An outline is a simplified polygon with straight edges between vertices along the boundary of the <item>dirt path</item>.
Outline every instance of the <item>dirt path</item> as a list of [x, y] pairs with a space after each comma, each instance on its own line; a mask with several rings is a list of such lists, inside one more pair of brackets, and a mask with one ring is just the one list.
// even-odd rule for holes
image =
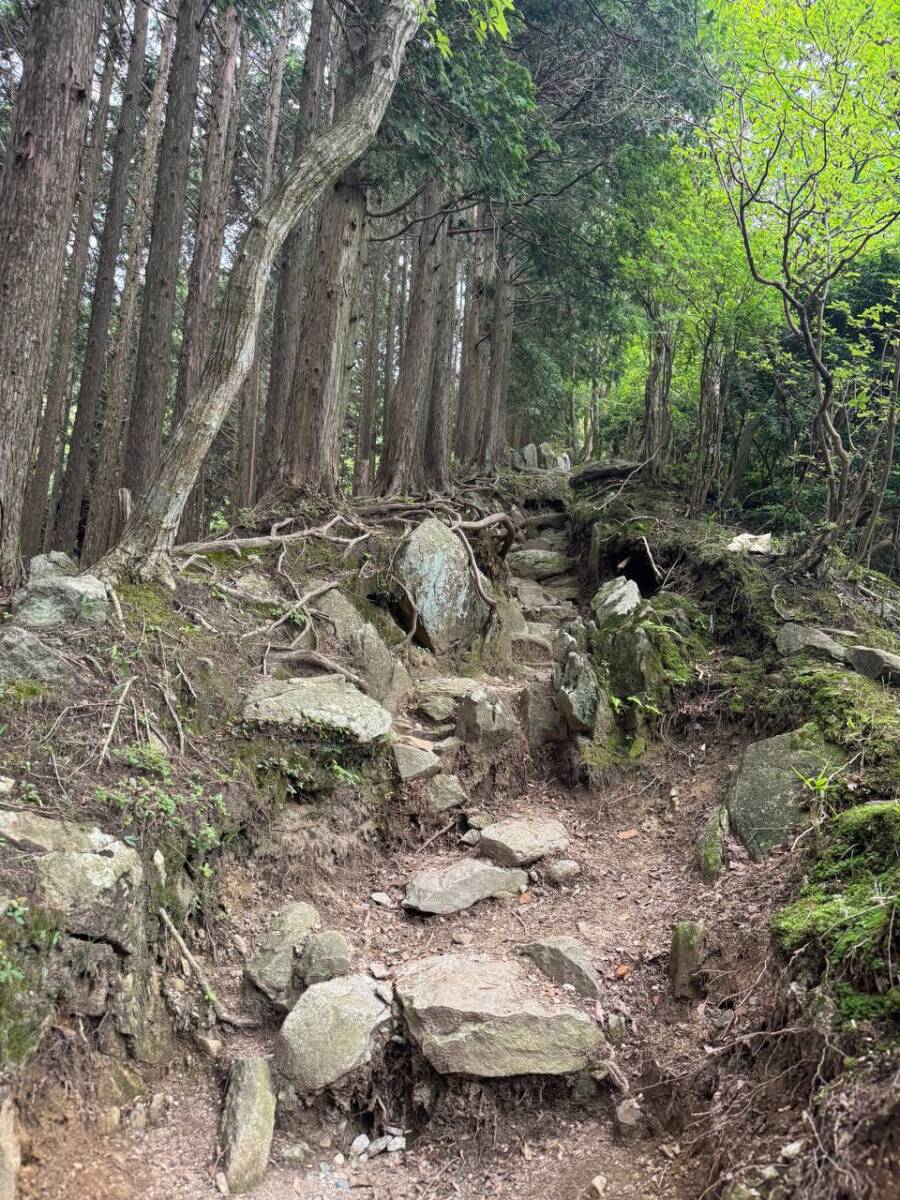
[[[691, 863], [697, 829], [723, 793], [725, 778], [741, 747], [735, 735], [697, 728], [689, 737], [656, 745], [616, 786], [596, 791], [562, 787], [551, 769], [491, 798], [492, 816], [533, 814], [558, 817], [569, 831], [569, 851], [583, 870], [572, 888], [549, 887], [539, 876], [517, 903], [483, 902], [454, 916], [422, 918], [371, 903], [373, 891], [398, 896], [412, 870], [460, 855], [455, 827], [422, 850], [407, 847], [378, 857], [369, 873], [349, 877], [320, 908], [327, 923], [348, 935], [361, 963], [382, 963], [390, 972], [411, 959], [468, 948], [507, 959], [534, 937], [578, 933], [589, 946], [601, 981], [599, 1001], [576, 1001], [602, 1021], [612, 1012], [625, 1015], [628, 1032], [615, 1060], [635, 1096], [655, 1064], [682, 1077], [704, 1063], [705, 1048], [724, 1037], [729, 1018], [727, 998], [743, 994], [763, 958], [769, 907], [765, 897], [781, 876], [780, 856], [759, 867], [737, 858], [715, 885], [705, 886]], [[349, 1194], [367, 1200], [546, 1200], [584, 1200], [604, 1194], [622, 1200], [692, 1200], [704, 1191], [707, 1165], [691, 1146], [697, 1132], [688, 1113], [678, 1136], [646, 1126], [630, 1140], [617, 1133], [612, 1110], [623, 1097], [613, 1085], [580, 1099], [567, 1088], [501, 1085], [496, 1103], [441, 1118], [409, 1140], [409, 1149], [357, 1166], [344, 1157], [360, 1126], [320, 1107], [282, 1112], [266, 1177], [252, 1193], [259, 1200], [329, 1200]], [[158, 1086], [155, 1109], [107, 1136], [77, 1118], [63, 1096], [48, 1104], [22, 1171], [22, 1197], [72, 1200], [195, 1200], [215, 1194], [214, 1149], [226, 1067], [235, 1056], [270, 1053], [275, 1024], [256, 1035], [210, 1030], [224, 1045], [214, 1065], [204, 1055], [175, 1065]], [[295, 897], [247, 864], [233, 868], [225, 889], [233, 933], [210, 972], [218, 994], [239, 1005], [242, 964], [279, 905]], [[673, 1001], [666, 964], [673, 925], [684, 918], [706, 921], [711, 944], [710, 991], [720, 1003]], [[389, 1124], [391, 1096], [382, 1096]]]

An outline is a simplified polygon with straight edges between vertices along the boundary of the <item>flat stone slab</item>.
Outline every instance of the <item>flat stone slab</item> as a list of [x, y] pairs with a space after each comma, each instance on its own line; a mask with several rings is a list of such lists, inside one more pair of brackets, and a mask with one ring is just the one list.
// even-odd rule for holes
[[9, 682], [17, 680], [30, 680], [47, 683], [65, 683], [74, 681], [77, 677], [77, 672], [70, 662], [57, 650], [46, 643], [33, 632], [15, 625], [9, 625], [0, 630], [0, 682]]
[[579, 995], [596, 999], [600, 994], [599, 981], [588, 946], [577, 937], [563, 935], [538, 940], [523, 946], [522, 950], [550, 980], [562, 985], [571, 985]]
[[546, 856], [565, 852], [568, 847], [568, 836], [564, 826], [557, 819], [537, 817], [510, 817], [491, 825], [483, 830], [480, 851], [498, 865], [509, 867], [527, 866]]
[[464, 698], [481, 685], [478, 680], [468, 677], [443, 676], [420, 682], [417, 689], [417, 708], [435, 721], [445, 721], [455, 717], [460, 703]]
[[276, 1007], [289, 1008], [292, 1000], [292, 984], [296, 953], [304, 944], [308, 936], [320, 923], [320, 914], [311, 904], [298, 901], [286, 904], [276, 913], [261, 947], [245, 967], [245, 974], [248, 980], [266, 996]]
[[527, 885], [526, 871], [502, 868], [484, 859], [465, 858], [445, 866], [425, 868], [415, 873], [409, 880], [403, 902], [404, 907], [430, 914], [444, 915], [467, 909], [481, 900], [502, 895], [514, 894]]
[[49, 628], [64, 625], [84, 625], [99, 626], [107, 621], [109, 604], [106, 586], [94, 575], [61, 575], [39, 569], [38, 574], [29, 580], [13, 599], [14, 620], [17, 625], [31, 629]]
[[244, 1058], [235, 1060], [231, 1068], [227, 1093], [220, 1126], [219, 1143], [221, 1154], [221, 1168], [225, 1176], [230, 1194], [240, 1194], [251, 1190], [262, 1178], [267, 1167], [274, 1129], [276, 1099], [269, 1062], [262, 1058]]
[[841, 662], [847, 659], [846, 649], [823, 631], [793, 622], [788, 622], [779, 629], [776, 641], [776, 647], [780, 655], [787, 657], [800, 653], [807, 653]]
[[846, 650], [846, 659], [859, 674], [897, 686], [900, 682], [900, 656], [877, 648], [861, 646], [856, 646]]
[[604, 1045], [604, 1037], [596, 1023], [584, 1013], [566, 1006], [550, 1006], [530, 981], [522, 965], [512, 961], [478, 961], [467, 957], [438, 955], [407, 965], [396, 975], [395, 986], [409, 1035], [433, 1068], [440, 1073], [496, 1078], [524, 1075], [557, 1076], [590, 1068]]
[[441, 769], [441, 759], [430, 750], [403, 743], [396, 743], [393, 747], [393, 755], [400, 780], [404, 783], [412, 782], [418, 780], [426, 780], [438, 774]]
[[335, 1084], [371, 1059], [376, 1034], [391, 1022], [391, 1006], [383, 997], [388, 986], [366, 975], [350, 975], [314, 985], [304, 992], [287, 1017], [276, 1038], [275, 1059], [281, 1073], [305, 1090], [316, 1091]]
[[559, 551], [534, 549], [514, 551], [507, 558], [508, 567], [512, 573], [522, 578], [538, 581], [565, 574], [573, 569], [577, 564], [577, 560]]
[[280, 726], [313, 734], [317, 731], [342, 735], [360, 744], [368, 744], [388, 734], [392, 723], [391, 714], [380, 704], [366, 695], [339, 674], [285, 680], [267, 679], [252, 690], [244, 704], [243, 719], [249, 723]]
[[745, 749], [729, 784], [726, 803], [731, 830], [747, 848], [754, 860], [759, 861], [766, 857], [770, 850], [781, 843], [803, 819], [813, 797], [812, 789], [804, 784], [803, 779], [816, 779], [822, 771], [834, 772], [844, 764], [845, 758], [838, 748], [826, 741], [815, 725], [809, 724], [797, 730], [752, 744]]

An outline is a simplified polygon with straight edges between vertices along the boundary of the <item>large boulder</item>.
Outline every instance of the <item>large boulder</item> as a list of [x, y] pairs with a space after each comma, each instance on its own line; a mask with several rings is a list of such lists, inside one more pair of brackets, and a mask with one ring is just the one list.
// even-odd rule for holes
[[389, 733], [392, 722], [391, 714], [380, 704], [362, 692], [342, 676], [336, 674], [283, 680], [268, 679], [254, 688], [246, 699], [243, 710], [244, 721], [254, 724], [275, 726], [314, 734], [318, 732], [347, 738], [359, 744], [369, 744]]
[[518, 724], [514, 715], [502, 697], [493, 688], [479, 687], [469, 693], [460, 703], [455, 734], [467, 745], [484, 750], [497, 748], [510, 740], [518, 730]]
[[780, 655], [787, 657], [802, 653], [844, 662], [847, 656], [846, 649], [823, 631], [794, 622], [787, 622], [779, 630], [776, 641], [776, 647]]
[[598, 590], [591, 601], [591, 607], [598, 629], [602, 629], [612, 618], [627, 616], [641, 605], [641, 595], [636, 582], [623, 576], [619, 576], [605, 582]]
[[557, 706], [569, 728], [579, 733], [590, 733], [594, 731], [601, 691], [596, 675], [588, 658], [574, 649], [569, 649], [560, 670], [556, 695]]
[[0, 836], [7, 845], [33, 856], [35, 887], [40, 903], [61, 914], [66, 932], [95, 941], [104, 941], [126, 954], [137, 954], [145, 947], [144, 930], [145, 891], [143, 866], [137, 851], [96, 828], [47, 818], [28, 812], [0, 810]]
[[59, 551], [52, 551], [45, 554], [37, 554], [29, 561], [27, 579], [28, 584], [35, 583], [42, 579], [77, 575], [78, 567], [74, 560], [66, 553]]
[[230, 1194], [236, 1195], [249, 1191], [262, 1179], [267, 1166], [274, 1130], [276, 1099], [269, 1063], [265, 1058], [241, 1058], [232, 1064], [219, 1133], [220, 1163]]
[[507, 867], [527, 866], [546, 856], [564, 852], [568, 846], [568, 837], [565, 827], [557, 819], [540, 817], [511, 817], [499, 821], [483, 830], [479, 846], [480, 852], [499, 865]]
[[858, 646], [846, 650], [846, 659], [857, 672], [871, 678], [895, 685], [900, 684], [900, 656], [878, 648]]
[[730, 782], [726, 800], [730, 827], [756, 861], [763, 860], [772, 848], [779, 845], [802, 820], [814, 795], [814, 789], [803, 782], [838, 770], [845, 760], [836, 747], [826, 741], [815, 725], [809, 724], [797, 730], [752, 744], [745, 749]]
[[13, 625], [9, 625], [0, 631], [0, 682], [27, 680], [54, 684], [73, 682], [77, 677], [77, 672], [68, 659], [29, 630]]
[[534, 470], [538, 469], [539, 463], [538, 447], [532, 442], [522, 448], [521, 453], [525, 467]]
[[305, 1090], [316, 1091], [335, 1084], [371, 1059], [377, 1033], [388, 1025], [391, 1019], [390, 1003], [383, 998], [388, 988], [367, 975], [349, 975], [314, 985], [304, 992], [285, 1020], [276, 1038], [275, 1061], [282, 1074]]
[[344, 594], [337, 589], [332, 589], [315, 600], [316, 611], [323, 615], [340, 652], [351, 660], [354, 670], [365, 681], [369, 695], [393, 711], [402, 702], [410, 686], [409, 675], [403, 663], [391, 653], [375, 626], [365, 618]]
[[523, 946], [522, 950], [539, 968], [545, 976], [560, 985], [569, 985], [580, 995], [590, 998], [597, 998], [600, 994], [599, 980], [588, 947], [577, 937], [564, 935], [541, 939]]
[[402, 968], [394, 982], [410, 1037], [434, 1069], [440, 1073], [496, 1078], [524, 1075], [562, 1075], [592, 1067], [605, 1042], [596, 1022], [584, 1013], [565, 1006], [551, 1006], [528, 980], [524, 967], [513, 961], [483, 962], [457, 956], [433, 956]]
[[261, 947], [245, 967], [246, 978], [277, 1007], [287, 1010], [293, 1001], [293, 980], [296, 955], [310, 934], [320, 923], [319, 913], [311, 904], [297, 901], [285, 904], [275, 915]]
[[13, 602], [15, 624], [26, 628], [39, 629], [68, 625], [79, 626], [83, 625], [96, 626], [104, 624], [108, 618], [109, 604], [106, 586], [93, 575], [63, 575], [41, 572], [34, 579], [30, 577], [24, 588], [15, 595]]
[[507, 563], [511, 572], [518, 577], [537, 582], [570, 572], [576, 565], [576, 560], [560, 551], [552, 550], [531, 549], [514, 551], [507, 557]]
[[567, 735], [567, 726], [557, 706], [553, 697], [542, 683], [533, 682], [527, 685], [525, 696], [526, 720], [526, 729], [529, 748], [533, 753], [549, 743], [565, 742]]
[[404, 907], [425, 913], [444, 915], [464, 910], [484, 899], [506, 895], [514, 895], [527, 886], [528, 879], [526, 871], [504, 868], [484, 859], [465, 858], [448, 865], [424, 868], [413, 874], [408, 883], [403, 902]]
[[421, 523], [411, 534], [395, 564], [395, 572], [407, 587], [416, 606], [418, 616], [416, 638], [434, 653], [445, 653], [460, 644], [467, 646], [487, 625], [489, 609], [477, 595], [467, 554], [460, 540], [445, 524], [433, 517]]

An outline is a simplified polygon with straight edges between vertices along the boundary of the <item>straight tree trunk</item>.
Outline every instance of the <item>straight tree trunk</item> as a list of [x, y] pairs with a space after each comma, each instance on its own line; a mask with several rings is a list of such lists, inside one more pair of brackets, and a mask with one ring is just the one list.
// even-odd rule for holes
[[345, 106], [330, 129], [320, 134], [293, 162], [284, 179], [254, 217], [238, 249], [212, 337], [210, 354], [196, 393], [174, 431], [150, 488], [138, 501], [119, 542], [99, 566], [100, 573], [111, 579], [125, 573], [139, 573], [145, 577], [170, 577], [168, 558], [187, 498], [206, 455], [252, 364], [267, 282], [274, 260], [291, 229], [325, 189], [353, 164], [373, 141], [393, 92], [407, 44], [417, 30], [422, 13], [418, 0], [383, 0], [354, 99]]
[[376, 484], [376, 491], [381, 495], [407, 493], [422, 487], [425, 420], [432, 379], [437, 309], [437, 273], [440, 261], [442, 231], [445, 225], [444, 215], [437, 214], [441, 201], [438, 185], [432, 180], [426, 188], [423, 197], [423, 210], [429, 217], [421, 222], [410, 282], [408, 325], [401, 346], [398, 379], [392, 399]]
[[45, 518], [48, 544], [53, 534], [53, 513], [48, 511], [48, 489], [55, 458], [57, 442], [64, 445], [76, 331], [89, 260], [92, 223], [105, 144], [108, 112], [114, 78], [118, 31], [113, 29], [103, 69], [98, 98], [94, 113], [90, 143], [85, 154], [83, 174], [75, 221], [75, 234], [60, 309], [54, 356], [48, 379], [47, 394], [40, 431], [37, 458], [27, 487], [22, 524], [22, 550], [26, 558], [38, 552], [44, 543], [43, 530]]
[[[260, 376], [259, 350], [258, 346], [250, 374], [241, 394], [237, 412], [233, 479], [232, 512], [251, 506], [255, 498]], [[280, 118], [284, 71], [294, 0], [283, 0], [278, 34], [271, 67], [266, 109], [266, 132], [262, 166], [258, 192], [258, 203], [262, 203], [271, 191]]]
[[[205, 132], [206, 148], [192, 258], [188, 274], [188, 286], [184, 314], [181, 351], [175, 395], [175, 419], [180, 418], [200, 378], [208, 350], [210, 326], [216, 295], [224, 237], [226, 200], [230, 162], [236, 143], [236, 124], [231, 123], [240, 35], [240, 20], [235, 9], [229, 6], [221, 20], [222, 29], [217, 38], [220, 48], [209, 105]], [[202, 520], [203, 496], [199, 485], [185, 512], [182, 537], [197, 536]], [[229, 131], [234, 129], [234, 140], [229, 147]]]
[[754, 438], [762, 422], [762, 415], [755, 415], [746, 422], [740, 432], [728, 481], [723, 492], [722, 503], [726, 504], [732, 499], [740, 496], [744, 478], [752, 451]]
[[366, 189], [349, 172], [325, 195], [321, 208], [311, 280], [300, 337], [291, 400], [288, 410], [278, 474], [278, 489], [300, 489], [325, 498], [335, 498], [339, 490], [338, 470], [339, 448], [347, 392], [352, 313], [360, 280], [366, 216]]
[[666, 464], [671, 440], [671, 421], [668, 404], [672, 369], [672, 336], [670, 330], [660, 323], [652, 329], [650, 337], [650, 361], [645, 391], [643, 442], [643, 452], [648, 477], [654, 482], [661, 481]]
[[716, 340], [715, 319], [705, 342], [701, 369], [697, 443], [697, 450], [689, 506], [690, 515], [697, 515], [704, 507], [711, 487], [719, 482], [721, 474], [721, 449], [723, 426], [722, 364], [724, 349]]
[[445, 226], [443, 233], [442, 260], [438, 276], [437, 318], [428, 416], [425, 434], [424, 464], [425, 482], [429, 490], [442, 494], [450, 491], [450, 415], [453, 386], [453, 364], [456, 323], [457, 267], [455, 238], [449, 236]]
[[387, 306], [382, 394], [382, 412], [381, 417], [382, 425], [381, 444], [383, 448], [394, 384], [396, 335], [397, 331], [397, 297], [400, 247], [398, 243], [392, 252], [391, 265], [388, 286], [388, 302]]
[[93, 64], [100, 30], [103, 0], [40, 0], [32, 13], [22, 78], [14, 105], [0, 192], [0, 349], [0, 491], [0, 587], [17, 583], [20, 573], [20, 523], [49, 356], [53, 321], [62, 283], [66, 241], [69, 230], [90, 101]]
[[81, 562], [88, 565], [94, 562], [108, 549], [116, 534], [117, 497], [121, 473], [127, 410], [129, 369], [138, 296], [140, 289], [141, 263], [146, 220], [162, 125], [163, 106], [172, 56], [174, 21], [166, 17], [160, 36], [160, 49], [143, 140], [143, 156], [133, 207], [133, 213], [127, 244], [123, 289], [119, 304], [117, 331], [108, 374], [107, 395], [82, 548]]
[[[476, 457], [477, 445], [486, 402], [490, 365], [489, 293], [493, 285], [494, 259], [491, 234], [477, 233], [473, 244], [467, 277], [465, 310], [463, 326], [458, 410], [455, 447], [459, 463], [471, 463]], [[482, 206], [480, 206], [478, 219], [479, 227], [487, 219]]]
[[[297, 359], [298, 333], [302, 320], [307, 257], [314, 227], [313, 214], [310, 210], [303, 216], [287, 239], [281, 252], [273, 323], [271, 356], [258, 487], [257, 491], [265, 491], [274, 482], [278, 472], [288, 407], [292, 390]], [[293, 153], [298, 156], [325, 125], [325, 75], [328, 58], [332, 17], [329, 0], [313, 0], [300, 89], [298, 122]]]
[[110, 320], [116, 293], [116, 270], [126, 211], [131, 164], [134, 151], [139, 94], [143, 80], [148, 24], [148, 9], [143, 0], [135, 0], [132, 39], [127, 74], [121, 101], [104, 225], [100, 243], [96, 276], [74, 425], [66, 471], [61, 490], [54, 541], [57, 547], [68, 551], [74, 546], [81, 520], [83, 498], [88, 471], [96, 408], [102, 389]]
[[372, 252], [370, 309], [360, 395], [356, 451], [354, 466], [354, 495], [366, 496], [371, 493], [373, 478], [373, 467], [376, 381], [379, 346], [379, 312], [383, 271], [382, 252], [377, 248]]
[[206, 0], [179, 0], [175, 47], [169, 83], [166, 117], [162, 138], [142, 305], [142, 314], [124, 466], [124, 483], [135, 496], [143, 494], [159, 463], [170, 367], [171, 339], [200, 61], [202, 20], [207, 8]]
[[490, 340], [490, 365], [487, 388], [477, 446], [477, 463], [483, 470], [490, 470], [499, 462], [503, 452], [502, 435], [505, 428], [505, 405], [513, 331], [513, 287], [512, 282], [513, 260], [501, 249], [497, 272], [494, 302], [494, 314]]

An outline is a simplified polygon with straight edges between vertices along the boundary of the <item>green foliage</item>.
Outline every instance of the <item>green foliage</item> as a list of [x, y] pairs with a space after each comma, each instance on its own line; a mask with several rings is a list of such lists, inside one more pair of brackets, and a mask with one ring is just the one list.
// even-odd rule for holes
[[30, 907], [23, 898], [9, 901], [0, 916], [0, 1062], [10, 1066], [20, 1063], [34, 1050], [43, 1028], [44, 1022], [55, 998], [52, 965], [53, 954], [59, 942], [60, 934], [58, 922], [53, 916], [40, 909]]

